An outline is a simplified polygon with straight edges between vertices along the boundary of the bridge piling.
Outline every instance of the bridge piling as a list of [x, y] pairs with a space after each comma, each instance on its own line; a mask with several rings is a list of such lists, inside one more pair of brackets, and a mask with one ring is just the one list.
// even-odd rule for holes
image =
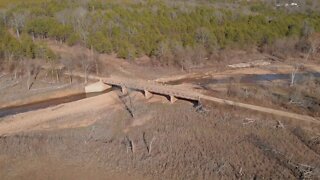
[[122, 93], [125, 95], [128, 94], [128, 91], [126, 87], [125, 86], [121, 86]]

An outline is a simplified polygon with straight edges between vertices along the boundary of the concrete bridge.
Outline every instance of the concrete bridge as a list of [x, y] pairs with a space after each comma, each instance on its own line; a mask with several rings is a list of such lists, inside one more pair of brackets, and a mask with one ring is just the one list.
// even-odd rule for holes
[[151, 98], [153, 94], [163, 95], [164, 96], [168, 97], [171, 103], [174, 103], [178, 98], [183, 99], [194, 101], [200, 101], [201, 94], [174, 86], [166, 85], [157, 83], [153, 81], [137, 80], [126, 79], [118, 78], [104, 78], [100, 80], [106, 84], [113, 86], [117, 86], [121, 88], [122, 92], [122, 93], [126, 94], [128, 91], [128, 89], [130, 89], [143, 92], [145, 96], [147, 99]]
[[[232, 106], [251, 110], [274, 115], [280, 116], [312, 123], [320, 124], [320, 117], [312, 117], [307, 115], [303, 115], [270, 108], [249, 104], [218, 98], [202, 94], [198, 92], [184, 88], [171, 85], [166, 85], [158, 83], [153, 81], [141, 80], [137, 80], [125, 78], [114, 77], [110, 78], [106, 78], [95, 76], [90, 76], [90, 79], [98, 80], [103, 83], [108, 85], [109, 87], [114, 86], [120, 87], [123, 93], [127, 93], [129, 89], [135, 90], [143, 92], [147, 99], [151, 98], [153, 94], [157, 94], [162, 95], [169, 97], [170, 102], [173, 103], [179, 98], [189, 100], [201, 102], [202, 101], [208, 101], [224, 105], [228, 105]], [[84, 77], [84, 75], [80, 73], [74, 73], [73, 75]]]
[[153, 81], [139, 80], [124, 79], [116, 78], [103, 78], [102, 81], [106, 84], [121, 87], [123, 94], [128, 92], [128, 88], [144, 92], [145, 97], [148, 99], [152, 97], [152, 94], [158, 94], [170, 97], [169, 98], [171, 103], [174, 103], [178, 98], [187, 100], [196, 101], [199, 103], [202, 101], [208, 101], [220, 104], [233, 106], [265, 113], [286, 117], [292, 119], [296, 119], [304, 121], [311, 122], [319, 124], [320, 123], [319, 119], [314, 117], [283, 111], [265, 107], [248, 104], [209, 96], [190, 90], [184, 88], [171, 85], [166, 85], [157, 83]]

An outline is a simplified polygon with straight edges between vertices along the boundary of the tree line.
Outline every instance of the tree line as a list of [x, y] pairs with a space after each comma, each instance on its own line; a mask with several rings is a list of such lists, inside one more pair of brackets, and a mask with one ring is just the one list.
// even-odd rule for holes
[[204, 58], [216, 50], [228, 48], [262, 47], [274, 43], [277, 39], [290, 38], [300, 38], [305, 37], [306, 29], [308, 29], [307, 33], [320, 32], [320, 13], [315, 11], [301, 12], [288, 12], [273, 8], [269, 5], [258, 2], [250, 3], [240, 3], [235, 9], [214, 7], [214, 2], [207, 1], [197, 4], [178, 1], [170, 2], [157, 0], [123, 1], [83, 0], [78, 1], [70, 0], [37, 0], [30, 3], [24, 3], [0, 9], [0, 54], [2, 59], [36, 58], [53, 59], [57, 57], [43, 44], [34, 43], [34, 38], [50, 38], [62, 43], [66, 43], [71, 46], [79, 43], [100, 53], [116, 53], [120, 58], [132, 59], [144, 55], [154, 57], [165, 64], [178, 63], [173, 60], [186, 54], [195, 59]]

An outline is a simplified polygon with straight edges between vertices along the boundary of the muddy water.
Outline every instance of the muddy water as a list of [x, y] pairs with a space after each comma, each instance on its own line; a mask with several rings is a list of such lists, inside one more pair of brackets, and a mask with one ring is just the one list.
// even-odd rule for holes
[[85, 93], [77, 94], [70, 96], [48, 100], [45, 100], [40, 102], [29, 104], [13, 107], [8, 108], [0, 109], [0, 118], [3, 117], [11, 115], [19, 114], [20, 113], [32, 111], [49, 107], [54, 106], [60, 105], [61, 104], [75, 101], [91, 97], [103, 94], [108, 92], [111, 90], [107, 90], [107, 91], [96, 93]]
[[[183, 83], [187, 83], [196, 84], [202, 86], [204, 86], [210, 84], [220, 84], [233, 82], [246, 83], [257, 83], [265, 81], [271, 81], [278, 80], [291, 81], [292, 74], [289, 74], [248, 74], [246, 75], [235, 75], [231, 77], [221, 78], [217, 79], [209, 78], [189, 78], [172, 81], [167, 82], [167, 84], [173, 85], [177, 85]], [[295, 76], [295, 80], [296, 82], [300, 82], [304, 80], [306, 76], [307, 77], [308, 77], [312, 76], [316, 78], [320, 78], [320, 72], [313, 72], [309, 73], [297, 73]]]

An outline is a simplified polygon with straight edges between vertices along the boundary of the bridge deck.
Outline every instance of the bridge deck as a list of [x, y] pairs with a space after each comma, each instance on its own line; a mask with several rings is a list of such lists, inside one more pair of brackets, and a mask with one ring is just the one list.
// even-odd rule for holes
[[142, 91], [146, 90], [150, 92], [164, 95], [173, 96], [180, 98], [188, 99], [193, 100], [199, 100], [201, 94], [198, 93], [193, 91], [189, 91], [175, 86], [169, 85], [165, 85], [157, 83], [152, 81], [138, 80], [132, 80], [116, 78], [105, 78], [101, 80], [107, 84], [112, 85], [129, 88], [130, 89], [138, 90]]

